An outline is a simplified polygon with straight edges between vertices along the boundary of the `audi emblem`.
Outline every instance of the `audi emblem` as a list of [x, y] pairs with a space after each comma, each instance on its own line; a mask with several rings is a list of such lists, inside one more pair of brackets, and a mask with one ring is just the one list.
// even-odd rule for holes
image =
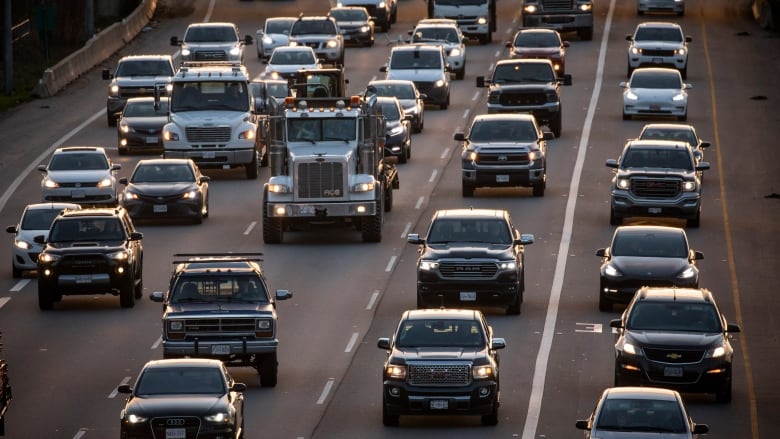
[[185, 419], [175, 418], [173, 419], [167, 419], [166, 421], [166, 425], [169, 426], [184, 426], [185, 424]]

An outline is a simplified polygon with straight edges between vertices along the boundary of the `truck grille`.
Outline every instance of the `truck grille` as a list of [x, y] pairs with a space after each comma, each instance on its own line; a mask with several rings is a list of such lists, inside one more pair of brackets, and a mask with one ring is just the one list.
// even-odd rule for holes
[[188, 142], [205, 143], [226, 143], [230, 141], [231, 135], [231, 128], [226, 126], [222, 126], [218, 127], [186, 127], [185, 130]]
[[482, 152], [478, 153], [477, 162], [478, 164], [487, 165], [527, 165], [530, 163], [528, 153], [524, 151], [523, 152], [505, 151], [492, 151], [488, 153]]
[[[126, 98], [137, 97], [154, 96], [155, 90], [153, 86], [147, 87], [120, 87], [119, 93], [122, 97]], [[164, 88], [162, 88], [161, 92], [164, 96]]]
[[474, 25], [477, 24], [477, 17], [475, 16], [446, 16], [445, 18], [456, 20], [460, 26]]
[[500, 98], [501, 105], [510, 106], [544, 105], [547, 101], [547, 96], [545, 92], [514, 92], [502, 91]]
[[442, 277], [447, 278], [470, 279], [489, 279], [495, 277], [497, 270], [497, 265], [492, 262], [441, 262], [439, 266], [439, 271]]
[[198, 318], [186, 319], [184, 322], [184, 331], [186, 335], [191, 336], [214, 335], [239, 334], [250, 334], [254, 335], [256, 330], [256, 318], [234, 318]]
[[471, 368], [469, 364], [459, 363], [438, 363], [421, 363], [409, 364], [409, 383], [413, 385], [444, 386], [464, 386], [469, 384], [470, 378]]
[[647, 198], [673, 198], [679, 195], [681, 188], [681, 182], [678, 180], [641, 179], [640, 179], [631, 179], [631, 192], [638, 197]]
[[544, 11], [573, 11], [574, 7], [574, 0], [540, 0], [544, 8]]
[[667, 57], [671, 57], [675, 55], [675, 50], [652, 49], [642, 49], [642, 55], [646, 56]]
[[298, 196], [301, 198], [331, 198], [344, 196], [344, 164], [337, 162], [305, 162], [298, 164]]
[[227, 55], [225, 51], [221, 50], [217, 51], [197, 51], [192, 53], [193, 60], [198, 61], [227, 61]]
[[189, 417], [180, 416], [176, 417], [160, 417], [152, 418], [151, 423], [153, 438], [166, 438], [166, 430], [170, 428], [185, 428], [185, 438], [196, 438], [200, 429], [200, 419], [196, 417]]
[[667, 363], [685, 364], [688, 363], [697, 363], [701, 361], [704, 355], [704, 350], [689, 350], [675, 349], [653, 348], [644, 348], [643, 350], [648, 359], [652, 361]]
[[63, 256], [58, 265], [59, 265], [61, 274], [68, 273], [85, 273], [103, 273], [109, 270], [108, 265], [104, 256], [100, 254], [79, 254], [77, 255], [69, 255]]

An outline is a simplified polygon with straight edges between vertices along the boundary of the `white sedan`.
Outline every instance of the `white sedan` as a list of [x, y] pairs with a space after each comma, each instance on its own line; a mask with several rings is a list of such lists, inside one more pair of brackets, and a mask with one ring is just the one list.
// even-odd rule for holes
[[261, 75], [262, 79], [286, 79], [294, 78], [297, 71], [301, 69], [317, 69], [322, 67], [314, 51], [311, 47], [305, 46], [285, 46], [276, 48], [268, 61], [264, 61], [267, 65], [265, 70]]
[[293, 17], [270, 17], [265, 20], [263, 28], [256, 31], [257, 49], [258, 58], [263, 59], [268, 59], [275, 48], [288, 45], [290, 28], [297, 18]]
[[672, 68], [665, 68], [647, 67], [634, 70], [628, 82], [621, 82], [619, 86], [623, 88], [623, 120], [628, 120], [635, 116], [669, 116], [681, 121], [687, 120], [687, 105], [688, 97], [687, 90], [692, 88], [692, 85], [684, 82], [679, 71]]

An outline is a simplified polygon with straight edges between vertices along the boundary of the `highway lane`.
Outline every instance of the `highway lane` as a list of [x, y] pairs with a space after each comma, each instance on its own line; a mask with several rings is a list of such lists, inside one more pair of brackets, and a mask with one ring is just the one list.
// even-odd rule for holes
[[[414, 305], [414, 249], [401, 238], [407, 230], [422, 232], [433, 209], [467, 205], [509, 208], [523, 231], [535, 233], [538, 242], [528, 248], [527, 301], [520, 318], [489, 311], [489, 320], [510, 345], [503, 355], [502, 421], [494, 433], [519, 434], [523, 431], [535, 362], [557, 258], [569, 185], [596, 72], [595, 60], [601, 33], [598, 29], [593, 42], [574, 42], [569, 54], [575, 86], [565, 88], [564, 136], [551, 142], [549, 193], [541, 200], [521, 191], [484, 191], [467, 203], [460, 198], [459, 162], [448, 158], [456, 146], [450, 134], [485, 104], [475, 100], [474, 76], [488, 72], [490, 63], [505, 52], [497, 41], [489, 47], [470, 46], [466, 80], [453, 82], [453, 104], [447, 112], [428, 108], [426, 130], [413, 138], [413, 158], [401, 168], [401, 190], [396, 193], [396, 209], [388, 216], [382, 244], [362, 244], [354, 231], [338, 230], [324, 234], [292, 233], [281, 246], [263, 246], [258, 227], [261, 182], [269, 175], [264, 169], [256, 182], [242, 180], [240, 173], [212, 172], [212, 214], [202, 226], [144, 226], [146, 256], [144, 283], [148, 292], [166, 286], [172, 252], [207, 250], [264, 251], [271, 288], [290, 288], [295, 298], [279, 304], [281, 349], [279, 387], [261, 390], [251, 369], [234, 369], [234, 374], [247, 384], [248, 437], [380, 437], [400, 434], [396, 429], [383, 429], [379, 416], [381, 352], [375, 346], [375, 337], [389, 334], [402, 310]], [[145, 360], [162, 357], [155, 345], [159, 335], [159, 305], [143, 300], [132, 310], [119, 310], [116, 297], [70, 297], [52, 314], [37, 311], [34, 279], [20, 291], [0, 294], [12, 298], [0, 310], [16, 398], [8, 424], [9, 432], [25, 431], [24, 437], [105, 437], [115, 435], [121, 399], [110, 393], [123, 379], [133, 379]], [[605, 323], [617, 314], [598, 313], [595, 304], [598, 261], [592, 251], [606, 243], [612, 230], [607, 221], [608, 172], [602, 161], [619, 153], [623, 140], [636, 134], [643, 123], [619, 121], [619, 83], [624, 74], [625, 36], [638, 20], [627, 5], [617, 9], [609, 42], [604, 84], [588, 148], [569, 259], [538, 433], [553, 437], [574, 437], [573, 420], [586, 415], [601, 389], [611, 383], [611, 335], [576, 332], [580, 323]], [[54, 108], [26, 108], [0, 122], [8, 134], [25, 125], [27, 129], [10, 139], [26, 139], [24, 148], [16, 142], [4, 144], [3, 161], [25, 164], [103, 105], [106, 91], [97, 71], [70, 87], [64, 95], [44, 102]], [[704, 270], [708, 285], [730, 285], [719, 203], [717, 171], [709, 171], [703, 229], [688, 232], [692, 243], [705, 252]], [[697, 35], [703, 8], [683, 19], [695, 41], [691, 119], [701, 134], [714, 141], [703, 50]], [[746, 390], [741, 390], [731, 405], [724, 408], [694, 397], [693, 416], [719, 429], [709, 437], [742, 437], [750, 423]], [[405, 436], [484, 436], [485, 430], [472, 419], [404, 419], [401, 430]], [[388, 49], [378, 45], [371, 49], [348, 49], [347, 61], [351, 92], [359, 90], [386, 60]], [[243, 34], [252, 34], [270, 8], [268, 2], [240, 3], [220, 2], [210, 18], [238, 22]], [[170, 52], [169, 35], [182, 35], [188, 19], [161, 21], [160, 28], [141, 36], [134, 49]], [[39, 175], [34, 171], [13, 195], [0, 215], [8, 225], [16, 221], [23, 205], [37, 200]], [[777, 213], [759, 197], [776, 177], [767, 172], [749, 183], [756, 196], [739, 200], [740, 191], [726, 200], [737, 199], [742, 213], [761, 209], [766, 219]], [[724, 37], [737, 31], [721, 20], [706, 24], [721, 47], [735, 47], [714, 63], [724, 74], [745, 42]], [[765, 282], [775, 279], [777, 247], [767, 246], [759, 263], [740, 260], [740, 278], [750, 283], [759, 268]], [[116, 136], [101, 117], [66, 143], [114, 144]], [[402, 0], [398, 23], [390, 32], [391, 39], [410, 28], [423, 12], [424, 5]], [[730, 120], [745, 120], [747, 111], [732, 110], [745, 102], [746, 88], [718, 98]], [[752, 143], [764, 147], [778, 134], [771, 115], [752, 115], [765, 130], [750, 133]], [[733, 240], [745, 255], [775, 235], [743, 232]], [[728, 158], [746, 166], [770, 167], [771, 149], [757, 162], [730, 149]], [[771, 335], [771, 307], [751, 306], [748, 321], [755, 315]], [[296, 14], [309, 3], [273, 3], [273, 15]], [[513, 28], [514, 6], [500, 2], [503, 18], [498, 31]], [[732, 218], [754, 221], [756, 232], [777, 230], [764, 218]], [[722, 133], [725, 145], [740, 145], [742, 139], [732, 131]], [[119, 160], [125, 166], [120, 175], [128, 175], [139, 155]], [[28, 122], [13, 116], [53, 111], [57, 117], [31, 116]], [[208, 3], [198, 1], [192, 17], [204, 17]], [[249, 71], [259, 73], [262, 64], [247, 56]], [[744, 59], [744, 74], [756, 75], [757, 66]], [[8, 274], [0, 280], [6, 292], [15, 285]], [[725, 181], [742, 180], [728, 166]], [[608, 6], [601, 2], [597, 8], [603, 24]], [[777, 49], [777, 41], [761, 40], [762, 47]], [[764, 416], [764, 432], [777, 422]], [[762, 358], [771, 360], [771, 338]], [[732, 303], [720, 302], [732, 318]], [[750, 284], [754, 289], [768, 296], [766, 288]], [[708, 150], [707, 160], [714, 162], [717, 155]], [[7, 187], [9, 174], [0, 177]], [[5, 253], [0, 264], [10, 264]]]

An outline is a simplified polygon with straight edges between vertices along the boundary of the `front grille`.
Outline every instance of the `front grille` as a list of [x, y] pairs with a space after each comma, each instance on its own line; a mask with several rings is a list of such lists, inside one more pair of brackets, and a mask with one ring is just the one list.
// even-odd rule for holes
[[439, 271], [442, 277], [446, 278], [461, 279], [489, 279], [495, 277], [498, 269], [494, 262], [462, 262], [449, 261], [445, 262], [441, 262], [439, 266]]
[[121, 96], [126, 98], [137, 97], [154, 96], [155, 91], [154, 87], [120, 87], [119, 93]]
[[462, 16], [447, 16], [444, 18], [452, 19], [457, 21], [458, 25], [463, 26], [472, 25], [477, 24], [477, 17], [475, 16], [464, 16], [460, 15]]
[[570, 11], [574, 9], [574, 0], [540, 0], [543, 6], [545, 11]]
[[414, 385], [441, 386], [464, 386], [470, 383], [471, 368], [469, 363], [437, 363], [419, 363], [409, 364], [409, 384]]
[[691, 350], [681, 349], [645, 348], [643, 350], [646, 356], [649, 360], [658, 362], [676, 364], [699, 363], [703, 358], [705, 351], [700, 349], [695, 349]]
[[675, 50], [650, 49], [642, 49], [642, 55], [647, 56], [665, 57], [669, 57], [674, 56]]
[[316, 42], [306, 42], [305, 45], [312, 48], [312, 49], [316, 50], [320, 48], [320, 42], [318, 42], [314, 41]]
[[328, 198], [341, 197], [345, 196], [344, 185], [344, 165], [339, 162], [305, 162], [298, 164], [298, 196], [301, 198]]
[[163, 196], [158, 196], [138, 195], [138, 199], [146, 203], [161, 203], [159, 204], [166, 203], [174, 203], [182, 198], [182, 194], [175, 194], [171, 195]]
[[500, 98], [501, 105], [511, 106], [544, 105], [547, 101], [547, 94], [544, 92], [514, 92], [502, 91]]
[[480, 152], [477, 158], [477, 163], [484, 165], [528, 165], [530, 162], [529, 157], [527, 152], [498, 152], [492, 151], [488, 153]]
[[228, 61], [227, 53], [222, 50], [218, 51], [197, 51], [192, 53], [193, 60], [198, 61]]
[[105, 256], [101, 254], [80, 254], [76, 255], [67, 255], [63, 256], [58, 265], [61, 273], [73, 273], [80, 274], [103, 273], [108, 271], [109, 267]]
[[200, 333], [255, 333], [256, 323], [254, 318], [212, 318], [208, 319], [186, 319], [184, 325], [184, 331], [189, 335], [196, 335]]
[[222, 126], [218, 127], [186, 127], [185, 130], [188, 142], [207, 143], [226, 143], [230, 141], [231, 137], [231, 128], [226, 126]]
[[678, 196], [681, 190], [681, 184], [680, 180], [643, 179], [631, 179], [631, 183], [630, 185], [631, 191], [635, 196], [645, 198], [673, 198]]
[[152, 418], [151, 423], [152, 432], [154, 438], [166, 438], [166, 429], [185, 428], [186, 439], [192, 438], [196, 438], [200, 429], [200, 418], [196, 417], [158, 417], [156, 418]]
[[59, 183], [59, 187], [62, 188], [93, 188], [98, 186], [98, 182], [62, 182], [64, 183]]

